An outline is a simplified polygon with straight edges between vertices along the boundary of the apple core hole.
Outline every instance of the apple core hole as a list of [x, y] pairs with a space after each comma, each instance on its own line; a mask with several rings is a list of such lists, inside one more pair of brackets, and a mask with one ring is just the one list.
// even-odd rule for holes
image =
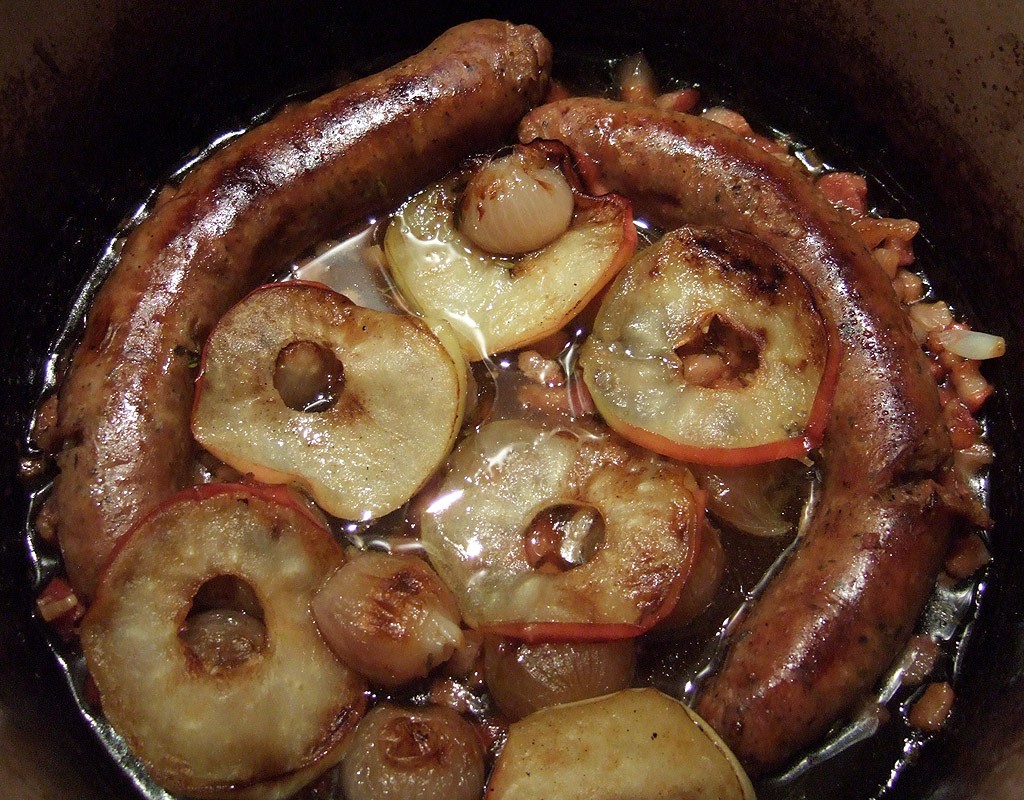
[[249, 583], [233, 575], [218, 575], [208, 580], [200, 586], [192, 601], [190, 609], [179, 631], [179, 638], [182, 642], [191, 665], [212, 675], [223, 673], [243, 664], [263, 651], [268, 643], [262, 603]]
[[710, 314], [673, 349], [679, 359], [684, 379], [689, 383], [712, 389], [742, 389], [751, 384], [760, 365], [762, 344], [757, 337], [718, 314]]
[[590, 562], [605, 541], [605, 521], [597, 509], [589, 505], [572, 503], [562, 503], [545, 508], [531, 520], [524, 535], [524, 545], [527, 563], [537, 572], [552, 574], [561, 573]]
[[330, 349], [320, 344], [309, 341], [291, 342], [279, 352], [276, 360], [273, 377], [274, 386], [283, 402], [293, 410], [307, 412], [319, 412], [327, 410], [336, 404], [344, 386], [344, 370], [341, 362]]

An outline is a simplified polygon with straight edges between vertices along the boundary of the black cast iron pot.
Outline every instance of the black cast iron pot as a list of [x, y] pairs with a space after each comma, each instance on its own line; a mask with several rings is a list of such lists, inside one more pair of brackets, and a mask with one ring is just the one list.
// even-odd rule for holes
[[[1024, 548], [1020, 541], [1024, 339], [1024, 141], [1024, 6], [1011, 1], [936, 0], [907, 5], [886, 0], [743, 2], [530, 3], [372, 4], [224, 0], [169, 4], [108, 0], [78, 2], [9, 0], [0, 7], [0, 287], [3, 497], [0, 531], [0, 795], [23, 799], [132, 797], [136, 792], [78, 714], [41, 627], [32, 620], [31, 568], [24, 537], [27, 496], [16, 477], [29, 420], [47, 373], [46, 355], [113, 228], [193, 148], [246, 121], [290, 92], [353, 67], [361, 70], [418, 47], [455, 21], [486, 15], [536, 23], [560, 50], [619, 56], [644, 47], [655, 65], [716, 87], [737, 101], [743, 110], [823, 146], [832, 157], [866, 169], [888, 186], [897, 210], [906, 202], [925, 225], [926, 247], [936, 255], [935, 288], [982, 329], [1006, 336], [1010, 354], [985, 370], [1000, 389], [987, 408], [990, 434], [1000, 453], [991, 478], [995, 557], [958, 686], [958, 702], [949, 729], [897, 776], [887, 798], [1008, 798], [1020, 796], [1024, 773]], [[889, 782], [893, 760], [827, 772], [806, 791], [820, 797], [870, 798]]]

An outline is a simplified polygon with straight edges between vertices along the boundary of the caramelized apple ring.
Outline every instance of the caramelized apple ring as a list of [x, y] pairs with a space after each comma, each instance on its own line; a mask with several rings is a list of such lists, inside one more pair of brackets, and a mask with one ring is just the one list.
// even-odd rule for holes
[[[530, 641], [625, 639], [642, 633], [671, 610], [690, 571], [699, 542], [703, 506], [694, 480], [683, 466], [634, 449], [612, 435], [577, 429], [547, 430], [536, 424], [502, 419], [488, 424], [461, 444], [450, 461], [446, 478], [421, 520], [422, 539], [434, 566], [457, 598], [466, 622], [489, 633]], [[537, 523], [559, 510], [568, 510], [567, 524], [547, 526], [561, 529], [556, 549], [567, 556], [559, 568], [551, 569], [552, 561], [531, 559], [529, 539], [544, 527]]]
[[[592, 334], [585, 343], [580, 359], [585, 381], [603, 418], [623, 436], [660, 453], [691, 462], [721, 465], [755, 463], [802, 455], [819, 444], [834, 390], [839, 358], [834, 335], [817, 309], [809, 288], [778, 254], [751, 236], [727, 229], [688, 227], [673, 232], [635, 258], [620, 275], [602, 303]], [[715, 363], [714, 378], [693, 375], [680, 358], [684, 354]]]
[[[383, 242], [390, 272], [405, 300], [418, 313], [448, 320], [462, 339], [466, 356], [473, 360], [528, 345], [558, 330], [593, 298], [623, 266], [636, 248], [636, 236], [630, 203], [619, 195], [588, 196], [574, 171], [568, 151], [557, 143], [535, 143], [515, 148], [524, 157], [557, 164], [572, 187], [575, 206], [568, 229], [544, 247], [517, 257], [494, 255], [473, 244], [457, 225], [457, 211], [463, 191], [487, 160], [473, 159], [442, 181], [415, 195], [395, 214]], [[534, 213], [529, 207], [500, 214], [511, 218], [531, 217]], [[483, 219], [499, 216], [499, 209], [492, 207]], [[506, 200], [491, 197], [492, 206]]]
[[[365, 705], [363, 679], [336, 658], [320, 636], [308, 606], [316, 590], [344, 561], [343, 551], [323, 525], [286, 489], [211, 484], [182, 491], [147, 516], [121, 542], [103, 575], [82, 627], [82, 643], [88, 666], [102, 697], [104, 714], [158, 783], [172, 792], [201, 797], [284, 797], [336, 763]], [[257, 599], [266, 632], [265, 644], [244, 662], [218, 670], [207, 669], [181, 638], [199, 588], [225, 575], [243, 583]]]
[[[358, 307], [326, 286], [297, 281], [265, 286], [251, 293], [221, 319], [206, 343], [192, 420], [193, 433], [202, 446], [230, 465], [266, 483], [297, 483], [308, 489], [319, 504], [332, 515], [348, 519], [374, 518], [398, 508], [411, 497], [446, 458], [461, 426], [467, 394], [467, 366], [453, 335], [441, 321], [433, 331], [420, 319]], [[291, 348], [302, 343], [314, 348], [335, 367], [336, 379], [327, 397], [320, 397], [321, 411], [291, 407], [280, 388], [279, 365]]]

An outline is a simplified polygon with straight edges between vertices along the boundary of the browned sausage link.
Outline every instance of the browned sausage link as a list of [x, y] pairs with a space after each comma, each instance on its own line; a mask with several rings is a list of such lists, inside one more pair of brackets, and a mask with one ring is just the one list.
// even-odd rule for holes
[[391, 206], [468, 154], [496, 146], [545, 92], [550, 66], [550, 45], [534, 27], [482, 20], [451, 29], [421, 53], [392, 68], [284, 112], [223, 148], [198, 166], [128, 237], [117, 265], [95, 299], [86, 330], [60, 394], [59, 425], [65, 440], [55, 492], [59, 536], [68, 572], [76, 590], [88, 597], [113, 545], [135, 519], [176, 490], [194, 482], [194, 445], [189, 432], [194, 358], [214, 321], [247, 291], [315, 243], [379, 208]]
[[722, 665], [702, 688], [697, 707], [755, 775], [778, 767], [854, 708], [892, 661], [928, 597], [948, 542], [951, 523], [940, 488], [951, 455], [949, 436], [942, 423], [936, 387], [888, 281], [849, 226], [803, 176], [714, 123], [695, 117], [601, 100], [573, 99], [535, 109], [520, 126], [521, 139], [554, 138], [594, 158], [608, 186], [629, 196], [640, 211], [668, 228], [685, 223], [725, 225], [754, 234], [794, 262], [838, 325], [844, 349], [836, 393], [821, 453], [822, 492], [798, 548], [738, 625]]

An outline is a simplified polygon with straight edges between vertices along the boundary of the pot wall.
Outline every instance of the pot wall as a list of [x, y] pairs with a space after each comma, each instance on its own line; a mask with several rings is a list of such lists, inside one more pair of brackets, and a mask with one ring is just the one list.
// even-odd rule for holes
[[[1004, 390], [992, 403], [993, 435], [1003, 454], [992, 490], [999, 524], [995, 573], [961, 693], [965, 700], [950, 736], [941, 739], [897, 788], [898, 797], [1010, 797], [1024, 775], [1024, 747], [1011, 734], [1024, 728], [1024, 629], [1019, 603], [1024, 567], [1013, 536], [1019, 519], [1021, 384], [1024, 318], [1020, 303], [1006, 303], [1020, 291], [1024, 233], [1024, 5], [996, 0], [904, 3], [866, 0], [843, 2], [637, 2], [624, 14], [621, 3], [550, 4], [455, 3], [425, 21], [415, 3], [357, 7], [324, 1], [297, 5], [269, 0], [151, 4], [119, 0], [80, 2], [10, 0], [0, 8], [0, 314], [5, 340], [0, 386], [3, 402], [5, 503], [0, 511], [0, 741], [0, 782], [22, 798], [126, 796], [132, 790], [103, 758], [66, 696], [38, 629], [29, 624], [28, 569], [20, 532], [24, 498], [14, 479], [18, 447], [44, 374], [42, 357], [72, 306], [78, 286], [113, 227], [189, 149], [248, 117], [294, 87], [369, 54], [417, 46], [457, 19], [491, 15], [537, 23], [555, 42], [595, 45], [625, 54], [643, 44], [650, 53], [696, 75], [732, 75], [732, 65], [755, 77], [754, 88], [737, 88], [770, 119], [775, 97], [796, 97], [797, 118], [816, 108], [823, 128], [841, 119], [860, 146], [875, 151], [879, 170], [906, 190], [932, 220], [936, 247], [953, 254], [953, 268], [937, 278], [938, 293], [954, 298], [987, 329], [1008, 336], [1012, 353], [989, 373]], [[714, 54], [704, 62], [694, 50]]]

